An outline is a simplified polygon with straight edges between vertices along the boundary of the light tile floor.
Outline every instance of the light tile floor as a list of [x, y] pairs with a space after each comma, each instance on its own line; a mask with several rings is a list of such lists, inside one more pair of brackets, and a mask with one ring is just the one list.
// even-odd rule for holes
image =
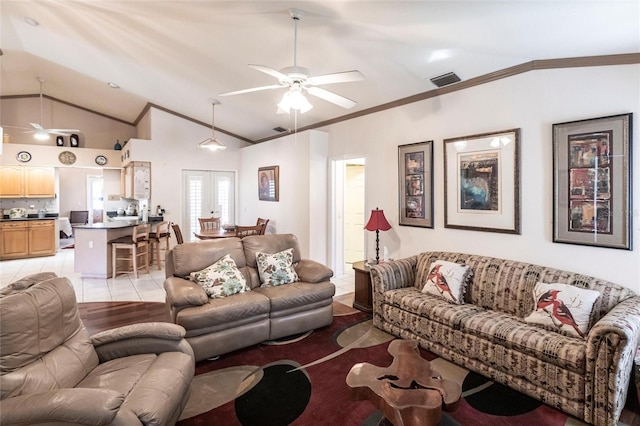
[[[70, 279], [76, 292], [77, 302], [118, 301], [142, 301], [165, 302], [165, 292], [163, 286], [165, 277], [164, 270], [158, 270], [156, 266], [151, 267], [149, 275], [140, 271], [138, 280], [134, 278], [133, 274], [120, 275], [114, 279], [98, 279], [82, 278], [79, 273], [74, 272], [74, 249], [62, 249], [55, 256], [4, 261], [0, 262], [0, 287], [4, 287], [14, 281], [31, 274], [41, 272], [54, 272], [60, 276], [64, 276]], [[345, 268], [348, 272], [342, 275], [334, 277], [330, 280], [336, 285], [336, 297], [354, 292], [354, 277], [352, 268]]]

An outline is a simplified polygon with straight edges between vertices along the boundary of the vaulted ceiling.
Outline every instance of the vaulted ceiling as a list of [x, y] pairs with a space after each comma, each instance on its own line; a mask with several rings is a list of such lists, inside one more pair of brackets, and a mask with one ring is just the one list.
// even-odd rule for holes
[[[0, 96], [38, 94], [38, 77], [45, 79], [44, 94], [133, 123], [148, 102], [206, 123], [211, 123], [211, 98], [222, 101], [216, 108], [216, 127], [254, 141], [276, 135], [275, 126], [293, 130], [435, 89], [430, 78], [453, 70], [463, 81], [534, 60], [633, 53], [640, 53], [640, 2], [634, 1], [343, 1], [137, 1], [1, 0], [0, 5]], [[294, 25], [288, 10], [298, 8], [305, 12], [298, 25], [297, 65], [309, 68], [312, 76], [359, 69], [366, 80], [321, 86], [358, 103], [349, 111], [316, 97], [308, 96], [314, 108], [304, 114], [276, 114], [276, 106], [285, 88], [221, 97], [219, 93], [278, 83], [276, 78], [246, 66], [254, 63], [278, 70], [294, 64]], [[106, 82], [114, 82], [121, 88], [112, 90]]]

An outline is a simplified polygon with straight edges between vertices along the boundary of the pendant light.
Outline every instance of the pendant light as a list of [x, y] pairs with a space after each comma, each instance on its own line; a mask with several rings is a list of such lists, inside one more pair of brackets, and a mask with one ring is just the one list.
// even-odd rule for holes
[[220, 104], [219, 100], [211, 99], [212, 107], [212, 136], [199, 143], [198, 146], [201, 149], [208, 149], [214, 151], [226, 150], [226, 146], [215, 138], [215, 114], [214, 116], [215, 109], [215, 105]]

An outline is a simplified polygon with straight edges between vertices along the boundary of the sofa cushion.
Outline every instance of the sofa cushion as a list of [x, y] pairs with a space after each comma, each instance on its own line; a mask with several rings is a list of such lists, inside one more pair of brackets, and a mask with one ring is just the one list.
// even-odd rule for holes
[[75, 293], [68, 278], [50, 277], [45, 281], [34, 283], [17, 293], [6, 295], [0, 298], [0, 310], [2, 317], [0, 324], [0, 371], [3, 375], [2, 398], [74, 386], [92, 369], [98, 364], [98, 357], [79, 316], [76, 304]]
[[256, 260], [260, 278], [262, 283], [261, 287], [277, 286], [299, 281], [299, 278], [293, 266], [293, 247], [273, 254], [259, 252], [256, 253]]
[[425, 282], [421, 283], [423, 293], [428, 293], [444, 299], [452, 303], [459, 304], [465, 303], [463, 299], [466, 288], [468, 278], [472, 275], [472, 271], [468, 266], [446, 261], [439, 260], [432, 263]]
[[247, 264], [251, 268], [257, 268], [256, 253], [260, 252], [273, 254], [293, 247], [293, 263], [295, 264], [301, 260], [301, 255], [298, 241], [295, 235], [291, 234], [268, 234], [270, 235], [251, 236], [243, 238], [242, 243]]
[[252, 292], [262, 294], [269, 298], [272, 312], [307, 306], [318, 302], [330, 300], [335, 293], [335, 285], [329, 282], [315, 283], [297, 282], [285, 286], [258, 288]]
[[251, 290], [247, 286], [246, 280], [236, 265], [231, 256], [227, 254], [210, 266], [202, 270], [190, 274], [191, 280], [203, 287], [205, 291], [210, 298], [221, 298]]
[[229, 254], [241, 271], [246, 268], [246, 261], [244, 255], [243, 244], [239, 238], [222, 238], [224, 239], [208, 240], [191, 243], [178, 244], [171, 250], [173, 261], [173, 272], [174, 276], [185, 277], [189, 277], [190, 273], [201, 270], [209, 266], [227, 254]]
[[550, 284], [538, 282], [533, 291], [534, 311], [524, 319], [528, 323], [541, 325], [545, 328], [575, 337], [585, 337], [589, 329], [594, 304], [600, 295], [598, 291], [583, 289], [571, 285], [555, 283]]
[[221, 299], [210, 299], [204, 305], [192, 307], [179, 311], [176, 318], [176, 323], [184, 327], [187, 331], [189, 337], [189, 330], [202, 329], [222, 325], [227, 325], [239, 320], [245, 320], [257, 317], [268, 315], [270, 308], [270, 302], [268, 298], [261, 294], [255, 291], [242, 293], [241, 297], [229, 297]]
[[542, 329], [536, 326], [528, 324], [514, 316], [490, 310], [486, 310], [464, 318], [460, 325], [460, 329], [467, 334], [486, 340], [512, 351], [525, 353], [535, 358], [577, 373], [584, 373], [586, 366], [586, 343], [580, 339], [571, 338], [555, 332]]

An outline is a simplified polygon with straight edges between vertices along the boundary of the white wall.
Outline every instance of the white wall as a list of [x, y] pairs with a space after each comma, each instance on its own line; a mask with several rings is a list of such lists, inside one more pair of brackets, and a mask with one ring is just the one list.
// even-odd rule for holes
[[[326, 263], [327, 253], [326, 233], [327, 191], [327, 137], [324, 132], [309, 131], [241, 149], [242, 161], [240, 172], [239, 201], [239, 225], [255, 224], [257, 217], [270, 218], [269, 231], [275, 233], [293, 233], [298, 238], [302, 256]], [[279, 202], [258, 201], [258, 167], [279, 166]]]
[[[552, 124], [625, 113], [634, 112], [633, 128], [637, 141], [640, 115], [640, 65], [561, 69], [535, 71], [431, 99], [332, 125], [325, 128], [329, 135], [331, 159], [366, 154], [366, 212], [377, 206], [383, 209], [393, 228], [380, 234], [381, 245], [387, 245], [391, 258], [402, 258], [427, 250], [445, 250], [467, 252], [520, 260], [564, 269], [608, 279], [640, 292], [640, 220], [638, 216], [638, 203], [640, 199], [640, 183], [636, 174], [633, 195], [634, 202], [633, 251], [552, 243]], [[521, 193], [521, 235], [445, 229], [443, 205], [443, 139], [501, 130], [521, 127], [520, 169]], [[435, 229], [430, 229], [398, 226], [398, 188], [397, 149], [398, 145], [434, 139], [434, 201]], [[368, 253], [374, 252], [375, 235], [367, 232]], [[634, 164], [640, 164], [638, 149], [632, 151]]]

